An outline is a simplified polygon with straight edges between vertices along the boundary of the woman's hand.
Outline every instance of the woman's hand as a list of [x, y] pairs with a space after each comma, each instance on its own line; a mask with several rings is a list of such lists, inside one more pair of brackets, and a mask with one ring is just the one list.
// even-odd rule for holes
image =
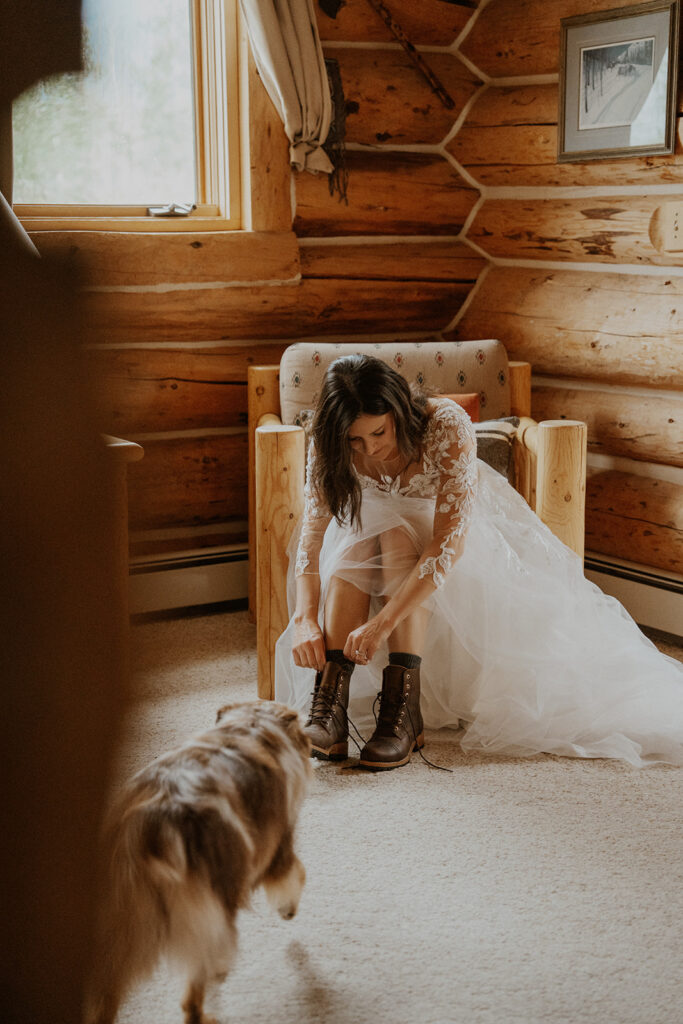
[[316, 619], [309, 617], [303, 617], [298, 620], [295, 616], [294, 627], [294, 634], [292, 652], [295, 665], [306, 668], [311, 668], [321, 671], [325, 664], [325, 646], [324, 637]]
[[393, 630], [392, 624], [380, 613], [361, 626], [350, 633], [347, 639], [344, 649], [344, 656], [350, 660], [360, 665], [364, 665], [368, 663]]

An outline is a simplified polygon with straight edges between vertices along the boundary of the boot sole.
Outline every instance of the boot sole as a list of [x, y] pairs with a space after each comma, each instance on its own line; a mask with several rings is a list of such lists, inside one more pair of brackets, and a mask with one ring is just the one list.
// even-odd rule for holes
[[373, 770], [388, 770], [402, 766], [410, 762], [412, 754], [415, 750], [421, 749], [425, 746], [424, 734], [422, 733], [415, 740], [411, 749], [405, 758], [399, 761], [391, 762], [373, 762], [361, 759], [358, 765]]
[[312, 746], [310, 756], [314, 758], [322, 760], [339, 761], [348, 759], [348, 743], [337, 743], [326, 749], [315, 746]]

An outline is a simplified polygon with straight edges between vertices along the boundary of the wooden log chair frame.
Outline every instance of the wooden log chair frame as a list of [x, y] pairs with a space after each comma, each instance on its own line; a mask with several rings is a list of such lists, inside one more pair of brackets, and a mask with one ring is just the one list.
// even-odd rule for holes
[[[289, 620], [287, 601], [288, 544], [304, 510], [305, 440], [303, 427], [283, 424], [280, 409], [280, 369], [278, 365], [248, 367], [249, 479], [249, 607], [257, 627], [258, 697], [272, 700], [274, 693], [274, 655], [276, 642]], [[531, 418], [531, 364], [511, 360], [507, 363], [510, 386], [510, 414], [521, 418], [514, 441], [515, 487], [539, 517], [566, 545], [584, 557], [587, 428], [584, 422], [562, 419], [537, 422]]]

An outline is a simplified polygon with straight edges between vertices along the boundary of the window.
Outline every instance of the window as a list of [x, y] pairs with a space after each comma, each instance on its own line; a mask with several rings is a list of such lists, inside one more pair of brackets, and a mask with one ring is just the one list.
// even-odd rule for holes
[[[28, 229], [64, 227], [135, 230], [196, 230], [202, 227], [239, 227], [239, 192], [237, 36], [236, 0], [116, 0], [83, 0], [85, 71], [53, 77], [25, 92], [14, 104], [14, 208]], [[196, 206], [188, 217], [153, 217], [148, 214], [149, 207], [163, 207], [172, 202]]]

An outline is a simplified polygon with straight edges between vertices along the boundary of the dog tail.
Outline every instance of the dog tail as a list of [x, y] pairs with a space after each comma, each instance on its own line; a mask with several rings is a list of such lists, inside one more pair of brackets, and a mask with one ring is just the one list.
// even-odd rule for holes
[[180, 804], [171, 809], [167, 806], [159, 813], [147, 811], [144, 820], [140, 850], [150, 876], [160, 882], [184, 884], [190, 879], [207, 884], [228, 912], [233, 913], [241, 906], [247, 906], [250, 889], [250, 863], [253, 857], [253, 847], [248, 831], [238, 819], [227, 817], [214, 807], [197, 807]]
[[185, 841], [182, 834], [182, 822], [169, 818], [168, 811], [154, 811], [148, 808], [141, 823], [140, 852], [152, 879], [159, 884], [180, 884], [186, 880], [188, 869]]

